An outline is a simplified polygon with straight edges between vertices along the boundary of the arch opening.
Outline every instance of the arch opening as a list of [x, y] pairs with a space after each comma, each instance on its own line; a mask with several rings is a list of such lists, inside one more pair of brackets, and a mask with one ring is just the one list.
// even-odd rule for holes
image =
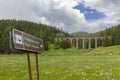
[[78, 42], [78, 49], [82, 49], [83, 47], [83, 43], [82, 39], [79, 39]]
[[85, 41], [84, 45], [85, 47], [84, 48], [88, 49], [89, 47], [89, 39], [85, 39], [84, 43]]
[[77, 41], [76, 39], [72, 39], [72, 47], [75, 47], [76, 49]]

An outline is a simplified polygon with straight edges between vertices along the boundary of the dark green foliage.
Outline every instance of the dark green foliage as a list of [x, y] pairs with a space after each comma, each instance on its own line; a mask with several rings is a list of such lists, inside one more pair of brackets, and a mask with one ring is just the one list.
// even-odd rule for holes
[[98, 39], [97, 42], [97, 46], [99, 47], [103, 45], [103, 43], [102, 39]]
[[95, 39], [91, 39], [91, 48], [95, 48]]
[[61, 43], [61, 39], [59, 38], [55, 38], [54, 42], [55, 48], [56, 49], [60, 48]]
[[10, 53], [9, 44], [9, 30], [10, 32], [13, 28], [16, 29], [17, 29], [30, 34], [39, 38], [43, 39], [44, 43], [44, 47], [46, 51], [47, 50], [50, 48], [48, 48], [48, 44], [53, 43], [54, 43], [54, 39], [56, 36], [56, 34], [60, 33], [65, 35], [66, 37], [70, 35], [69, 34], [62, 31], [54, 27], [48, 25], [44, 25], [40, 23], [39, 24], [37, 23], [30, 22], [26, 21], [18, 20], [20, 21], [14, 20], [0, 20], [0, 53]]
[[87, 38], [85, 41], [85, 48], [88, 49], [89, 47], [89, 40]]
[[[118, 25], [110, 28], [106, 28], [106, 30], [102, 31], [92, 34], [90, 35], [93, 36], [103, 36], [104, 38], [103, 46], [107, 46], [116, 45], [120, 45], [120, 25]], [[111, 39], [107, 37], [110, 36], [111, 38]]]
[[54, 40], [55, 49], [64, 48], [64, 49], [69, 48], [71, 48], [68, 46], [72, 46], [71, 45], [69, 40], [64, 41], [61, 39], [66, 37], [64, 36], [68, 36], [68, 37], [70, 36], [66, 34], [66, 35], [62, 33], [58, 33], [57, 32], [56, 37]]
[[83, 46], [81, 45], [83, 45], [82, 40], [81, 38], [79, 41], [78, 39], [78, 47], [80, 50]]
[[62, 33], [57, 33], [56, 36], [58, 38], [64, 38], [66, 36]]
[[52, 51], [55, 49], [54, 44], [49, 44], [49, 50]]
[[65, 40], [61, 41], [61, 48], [65, 49], [70, 48], [71, 48], [71, 45], [69, 40], [67, 40], [63, 41]]
[[111, 46], [111, 39], [110, 39], [107, 37], [105, 37], [103, 41], [103, 45], [104, 47]]

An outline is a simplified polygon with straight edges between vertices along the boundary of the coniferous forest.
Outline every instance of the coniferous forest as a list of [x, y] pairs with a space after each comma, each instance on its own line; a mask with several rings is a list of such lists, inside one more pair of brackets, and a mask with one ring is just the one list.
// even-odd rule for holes
[[18, 20], [0, 20], [0, 53], [11, 53], [9, 46], [9, 31], [11, 31], [13, 29], [17, 29], [32, 35], [39, 38], [43, 39], [44, 43], [44, 49], [47, 50], [49, 49], [48, 46], [50, 43], [54, 43], [54, 39], [56, 36], [56, 34], [64, 34], [66, 37], [70, 35], [69, 34], [62, 31], [62, 29], [58, 29], [52, 26], [48, 25], [44, 25], [40, 23], [35, 23], [26, 21]]
[[[72, 36], [68, 33], [61, 30], [63, 29], [57, 29], [56, 27], [48, 25], [44, 25], [40, 23], [36, 23], [27, 21], [19, 20], [0, 20], [0, 53], [4, 54], [5, 53], [11, 53], [11, 51], [9, 47], [9, 31], [11, 31], [13, 29], [17, 29], [32, 35], [39, 38], [43, 39], [44, 43], [44, 50], [49, 50], [49, 44], [55, 44], [56, 49], [57, 48], [61, 48], [60, 47], [64, 49], [69, 48], [71, 47], [70, 42], [66, 41], [58, 41], [60, 40], [56, 38], [63, 37], [68, 37]], [[92, 34], [88, 35], [91, 36], [100, 36], [104, 37], [104, 44], [103, 42], [102, 46], [107, 46], [120, 45], [120, 25], [116, 26], [110, 28], [106, 28], [106, 30], [102, 31]], [[109, 35], [111, 38], [112, 39], [107, 38]], [[93, 44], [94, 46], [94, 43]]]
[[[120, 25], [116, 25], [118, 26], [109, 27], [111, 28], [105, 28], [107, 29], [93, 34], [90, 35], [94, 36], [103, 36], [104, 38], [104, 42], [103, 46], [109, 46], [120, 45]], [[110, 40], [106, 37], [110, 36], [111, 38], [111, 40]]]

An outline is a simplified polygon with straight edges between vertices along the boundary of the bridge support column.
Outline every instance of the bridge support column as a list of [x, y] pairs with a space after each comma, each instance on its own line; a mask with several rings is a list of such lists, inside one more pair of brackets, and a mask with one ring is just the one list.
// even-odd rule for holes
[[85, 48], [85, 43], [84, 45], [85, 40], [84, 42], [85, 39], [83, 37], [82, 42], [82, 48]]
[[91, 38], [89, 38], [89, 49], [91, 49]]
[[78, 39], [76, 39], [76, 48], [78, 49], [79, 48], [78, 43]]
[[97, 48], [97, 38], [95, 38], [95, 48]]

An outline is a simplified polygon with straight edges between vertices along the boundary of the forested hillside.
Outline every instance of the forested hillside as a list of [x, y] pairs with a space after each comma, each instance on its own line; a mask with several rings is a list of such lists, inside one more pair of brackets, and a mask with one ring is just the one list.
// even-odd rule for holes
[[81, 37], [88, 36], [90, 34], [87, 32], [82, 32], [78, 31], [80, 32], [75, 32], [70, 35], [77, 37]]
[[64, 32], [63, 31], [56, 28], [48, 25], [44, 25], [40, 23], [39, 24], [37, 23], [30, 22], [26, 21], [18, 20], [20, 21], [14, 20], [0, 20], [0, 53], [9, 53], [11, 52], [9, 48], [9, 31], [11, 31], [14, 27], [14, 29], [18, 29], [24, 32], [28, 33], [32, 35], [43, 39], [44, 40], [44, 44], [45, 50], [48, 50], [48, 44], [50, 43], [54, 43], [54, 38], [57, 36], [55, 35], [61, 33], [64, 34], [66, 37], [69, 36], [69, 34]]
[[[44, 47], [46, 51], [47, 50], [50, 48], [48, 46], [50, 43], [55, 44], [56, 48], [61, 48], [59, 47], [65, 48], [70, 48], [71, 46], [70, 47], [70, 42], [66, 42], [62, 41], [61, 43], [58, 39], [55, 38], [63, 37], [67, 37], [72, 36], [67, 33], [61, 30], [49, 25], [44, 25], [40, 23], [35, 23], [26, 21], [18, 20], [0, 20], [0, 53], [11, 53], [11, 52], [9, 48], [9, 31], [11, 31], [13, 29], [18, 29], [22, 31], [30, 34], [39, 38], [43, 39], [44, 43]], [[103, 36], [104, 38], [104, 42], [102, 46], [120, 45], [120, 25], [116, 26], [110, 28], [106, 28], [106, 30], [102, 31], [89, 35], [90, 36]], [[107, 36], [111, 36], [111, 39], [108, 39]], [[94, 43], [93, 44], [94, 46]], [[66, 46], [67, 44], [67, 47]]]
[[106, 30], [95, 33], [90, 36], [105, 36], [103, 37], [111, 36], [111, 41], [108, 43], [106, 40], [106, 44], [115, 45], [120, 45], [120, 25], [116, 25], [118, 26], [114, 26], [110, 28], [106, 28]]

